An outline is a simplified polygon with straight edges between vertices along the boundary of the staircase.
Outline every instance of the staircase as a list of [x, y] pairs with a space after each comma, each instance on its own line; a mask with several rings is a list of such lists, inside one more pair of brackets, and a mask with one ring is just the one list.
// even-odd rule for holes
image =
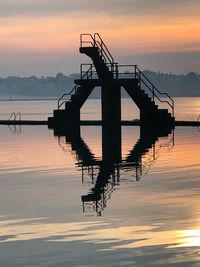
[[[92, 34], [81, 34], [80, 39], [80, 53], [87, 55], [92, 60], [93, 64], [81, 64], [81, 77], [79, 80], [75, 80], [76, 85], [69, 93], [62, 95], [58, 102], [58, 109], [54, 111], [53, 118], [49, 118], [49, 122], [59, 124], [71, 121], [80, 121], [80, 109], [87, 99], [95, 86], [101, 86], [102, 90], [102, 121], [121, 121], [121, 97], [120, 88], [124, 86], [124, 88], [140, 110], [140, 122], [145, 125], [150, 124], [159, 125], [174, 124], [174, 101], [168, 94], [160, 92], [140, 70], [137, 65], [120, 65], [114, 62], [114, 60], [110, 52], [98, 33]], [[120, 70], [125, 67], [133, 67], [133, 72], [120, 72]], [[158, 104], [165, 103], [168, 108], [160, 108]], [[83, 66], [88, 65], [87, 71], [83, 71]], [[60, 108], [64, 105], [64, 109]]]
[[103, 83], [113, 79], [113, 75], [115, 71], [115, 67], [118, 65], [114, 62], [114, 60], [107, 47], [103, 41], [98, 33], [95, 33], [94, 36], [86, 34], [82, 34], [81, 37], [80, 50], [79, 48], [80, 53], [86, 54], [87, 56], [91, 58], [99, 78], [102, 82]]
[[[71, 121], [80, 121], [80, 110], [83, 105], [91, 93], [94, 88], [94, 86], [80, 86], [76, 85], [69, 93], [64, 93], [58, 101], [58, 109], [54, 110], [53, 113], [53, 117], [48, 118], [48, 122], [51, 124], [55, 124], [55, 123], [59, 125]], [[66, 107], [62, 110], [61, 108], [62, 106]]]
[[127, 84], [123, 86], [124, 88], [140, 110], [140, 118], [141, 124], [144, 124], [156, 122], [156, 123], [160, 124], [168, 122], [169, 123], [174, 121], [174, 119], [170, 113], [169, 114], [168, 109], [159, 109], [159, 107], [151, 97], [138, 85], [137, 86], [129, 84], [128, 86]]

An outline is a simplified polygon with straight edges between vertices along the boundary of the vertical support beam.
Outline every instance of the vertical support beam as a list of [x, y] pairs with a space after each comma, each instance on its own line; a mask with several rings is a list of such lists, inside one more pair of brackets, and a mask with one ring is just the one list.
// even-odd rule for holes
[[115, 163], [120, 163], [122, 158], [121, 151], [121, 143], [122, 145], [121, 136], [121, 125], [119, 124], [103, 124], [102, 127], [102, 159], [104, 163], [114, 164]]
[[114, 85], [110, 83], [104, 83], [101, 88], [101, 99], [102, 117], [102, 121], [105, 122], [117, 121], [121, 121], [121, 90], [120, 85]]

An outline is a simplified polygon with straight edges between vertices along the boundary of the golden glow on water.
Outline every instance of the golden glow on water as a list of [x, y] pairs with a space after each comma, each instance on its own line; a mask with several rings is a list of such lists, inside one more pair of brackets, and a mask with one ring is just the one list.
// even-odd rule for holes
[[[7, 127], [7, 136], [1, 139], [6, 138], [7, 139], [10, 135], [10, 142], [1, 142], [0, 147], [0, 168], [2, 172], [19, 172], [35, 170], [36, 171], [40, 171], [44, 170], [53, 172], [53, 168], [57, 172], [62, 172], [73, 166], [74, 168], [74, 156], [71, 150], [70, 144], [66, 144], [64, 153], [63, 153], [61, 144], [59, 144], [58, 138], [53, 138], [46, 128], [43, 127], [39, 128], [39, 135], [35, 135], [31, 127], [26, 129], [26, 127], [22, 129], [22, 133], [13, 136]], [[44, 138], [45, 132], [48, 137]], [[23, 137], [26, 136], [26, 138]]]
[[38, 239], [43, 239], [49, 242], [64, 242], [81, 241], [98, 244], [111, 244], [107, 250], [126, 249], [153, 246], [165, 246], [166, 248], [189, 247], [200, 247], [200, 229], [176, 230], [162, 230], [162, 225], [138, 226], [125, 226], [127, 227], [120, 226], [115, 228], [109, 227], [112, 225], [112, 221], [79, 222], [65, 223], [42, 223], [42, 221], [49, 218], [29, 218], [31, 219], [7, 220], [0, 221], [1, 231], [3, 233], [1, 243], [17, 241], [24, 241]]
[[178, 239], [179, 240], [178, 244], [169, 247], [200, 247], [200, 228], [198, 229], [183, 230], [177, 231]]
[[[41, 253], [51, 246], [56, 261], [61, 255], [54, 251], [63, 249], [63, 256], [68, 250], [73, 259], [78, 258], [82, 250], [76, 250], [75, 255], [71, 254], [75, 247], [84, 248], [84, 252], [103, 253], [104, 257], [113, 250], [122, 254], [126, 251], [129, 256], [140, 253], [141, 257], [149, 251], [152, 261], [159, 259], [161, 253], [168, 253], [166, 258], [172, 259], [171, 250], [177, 255], [181, 249], [186, 249], [191, 253], [194, 248], [200, 249], [200, 222], [199, 218], [200, 212], [198, 205], [200, 201], [199, 191], [200, 185], [199, 177], [200, 169], [200, 132], [194, 127], [176, 127], [174, 145], [173, 144], [172, 135], [158, 138], [152, 147], [148, 143], [148, 149], [144, 150], [141, 160], [142, 164], [152, 161], [149, 169], [141, 175], [140, 180], [136, 181], [136, 169], [134, 165], [119, 169], [120, 176], [118, 180], [113, 181], [111, 176], [105, 181], [106, 185], [102, 188], [97, 187], [98, 167], [93, 180], [87, 167], [83, 178], [81, 168], [76, 168], [77, 162], [75, 152], [76, 142], [70, 144], [66, 137], [62, 137], [58, 143], [58, 138], [45, 127], [24, 127], [19, 135], [11, 133], [8, 128], [1, 126], [0, 161], [1, 165], [0, 182], [0, 234], [0, 244], [9, 250], [9, 246], [13, 245], [20, 249], [22, 244], [31, 245], [38, 241], [42, 243]], [[90, 127], [83, 126], [81, 130], [81, 138], [98, 159], [101, 155], [101, 127]], [[140, 137], [139, 127], [122, 127], [122, 154], [124, 158], [132, 150]], [[89, 203], [83, 203], [83, 196], [94, 196]], [[96, 212], [95, 208], [98, 204], [103, 206], [101, 214]], [[187, 258], [184, 253], [181, 259], [184, 263]], [[97, 199], [92, 193], [97, 190]], [[89, 204], [83, 212], [83, 208], [85, 204]], [[30, 248], [28, 254], [34, 255]], [[40, 177], [41, 172], [46, 176]], [[153, 155], [154, 148], [156, 153]]]

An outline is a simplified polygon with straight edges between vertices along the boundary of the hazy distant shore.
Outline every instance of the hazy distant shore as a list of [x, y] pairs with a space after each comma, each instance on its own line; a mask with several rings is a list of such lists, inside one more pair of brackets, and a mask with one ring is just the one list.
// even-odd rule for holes
[[[59, 72], [56, 76], [38, 77], [34, 76], [26, 77], [12, 76], [5, 78], [0, 78], [0, 98], [10, 100], [14, 99], [27, 98], [50, 98], [52, 99], [57, 98], [65, 92], [69, 91], [73, 88], [74, 84], [74, 79], [79, 78], [79, 74], [72, 74], [67, 76]], [[184, 75], [179, 75], [156, 72], [145, 70], [144, 72], [147, 76], [154, 84], [160, 91], [168, 93], [174, 97], [178, 96], [183, 97], [183, 96], [190, 97], [200, 97], [200, 74], [192, 72]], [[90, 98], [96, 98], [100, 97], [99, 90], [94, 90]], [[122, 97], [127, 95], [122, 91]]]

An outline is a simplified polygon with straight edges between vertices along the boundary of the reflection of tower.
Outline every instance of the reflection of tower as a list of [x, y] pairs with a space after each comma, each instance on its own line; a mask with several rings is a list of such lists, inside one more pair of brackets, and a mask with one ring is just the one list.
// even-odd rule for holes
[[[172, 131], [172, 129], [168, 127], [154, 128], [149, 129], [148, 127], [142, 126], [140, 128], [140, 137], [136, 143], [133, 148], [129, 153], [125, 160], [125, 162], [130, 163], [135, 163], [136, 176], [136, 180], [140, 180], [142, 175], [143, 175], [144, 163], [143, 165], [142, 159], [149, 151], [149, 150], [153, 148], [153, 151], [152, 156], [154, 161], [156, 157], [155, 144], [159, 137], [167, 137]], [[149, 160], [152, 161], [152, 159]]]
[[119, 181], [120, 174], [119, 173], [119, 163], [122, 161], [121, 156], [121, 125], [117, 124], [106, 124], [102, 126], [102, 160], [99, 166], [99, 172], [96, 179], [95, 186], [91, 190], [89, 194], [82, 196], [83, 207], [84, 211], [86, 205], [92, 202], [92, 205], [95, 209], [98, 215], [101, 215], [101, 212], [106, 206], [107, 201], [110, 197], [114, 189], [114, 187]]
[[113, 191], [120, 181], [120, 169], [127, 168], [130, 170], [134, 170], [135, 174], [136, 180], [140, 180], [143, 174], [143, 163], [144, 155], [147, 155], [153, 147], [153, 153], [151, 161], [155, 161], [155, 145], [159, 137], [163, 137], [168, 136], [171, 132], [172, 128], [152, 128], [150, 129], [143, 126], [140, 129], [140, 137], [125, 159], [122, 159], [121, 148], [122, 144], [121, 137], [121, 124], [106, 124], [102, 125], [102, 160], [97, 160], [90, 150], [88, 146], [81, 137], [80, 130], [80, 125], [76, 124], [65, 128], [66, 129], [57, 129], [54, 133], [59, 136], [65, 136], [66, 143], [70, 143], [73, 151], [76, 152], [76, 158], [78, 162], [78, 166], [82, 168], [82, 180], [84, 183], [84, 175], [86, 171], [91, 178], [93, 186], [88, 194], [82, 196], [83, 210], [85, 212], [92, 209], [100, 216], [102, 212], [107, 206], [107, 202], [110, 198]]
[[111, 165], [115, 164], [120, 163], [122, 159], [120, 158], [122, 157], [121, 152], [121, 125], [117, 124], [106, 124], [102, 125], [102, 161], [103, 163], [107, 163]]

